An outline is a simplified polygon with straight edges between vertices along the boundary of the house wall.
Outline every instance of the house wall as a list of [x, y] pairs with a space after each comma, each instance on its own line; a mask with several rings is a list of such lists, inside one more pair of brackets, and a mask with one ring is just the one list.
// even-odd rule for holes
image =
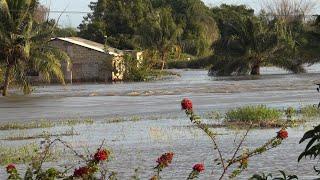
[[67, 42], [55, 39], [51, 43], [55, 46], [66, 52], [69, 56], [72, 63], [69, 67], [67, 63], [62, 63], [62, 68], [65, 75], [65, 79], [67, 83], [73, 81], [73, 82], [94, 81], [108, 81], [113, 80], [112, 74], [113, 70], [113, 64], [114, 56], [110, 55], [94, 50]]

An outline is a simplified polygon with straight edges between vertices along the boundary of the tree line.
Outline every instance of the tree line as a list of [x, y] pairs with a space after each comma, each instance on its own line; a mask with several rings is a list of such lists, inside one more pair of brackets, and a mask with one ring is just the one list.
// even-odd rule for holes
[[[50, 45], [51, 38], [57, 36], [78, 36], [121, 49], [144, 50], [145, 61], [141, 66], [143, 70], [152, 69], [166, 69], [168, 61], [196, 59], [194, 64], [201, 66], [210, 66], [210, 74], [219, 75], [260, 74], [260, 67], [274, 65], [296, 73], [306, 72], [303, 65], [319, 62], [320, 20], [319, 16], [308, 18], [315, 1], [311, 0], [270, 0], [266, 1], [264, 10], [256, 14], [253, 9], [243, 5], [222, 5], [209, 7], [200, 0], [99, 0], [88, 4], [92, 12], [86, 15], [77, 30], [72, 28], [59, 28], [56, 21], [48, 18], [48, 9], [40, 4], [38, 0], [0, 0], [0, 89], [5, 96], [10, 84], [18, 86], [26, 93], [31, 92], [31, 84], [27, 74], [38, 71], [44, 79], [49, 81], [54, 77], [64, 83], [63, 73], [61, 69], [62, 63], [68, 63], [69, 59], [67, 54]], [[142, 76], [137, 79], [144, 79]]]
[[79, 36], [112, 46], [121, 49], [142, 49], [146, 51], [150, 59], [155, 59], [154, 64], [161, 69], [165, 68], [168, 60], [181, 59], [188, 57], [206, 59], [211, 67], [210, 72], [217, 75], [248, 74], [256, 75], [260, 74], [260, 67], [271, 65], [280, 67], [295, 73], [306, 72], [302, 64], [318, 62], [319, 57], [319, 23], [313, 19], [307, 19], [306, 13], [311, 13], [312, 7], [316, 6], [316, 1], [308, 0], [301, 1], [295, 0], [268, 0], [263, 3], [263, 10], [257, 14], [249, 7], [242, 5], [229, 5], [223, 4], [217, 7], [209, 7], [200, 0], [116, 0], [99, 0], [95, 2], [91, 2], [89, 6], [92, 12], [86, 16], [79, 26]]

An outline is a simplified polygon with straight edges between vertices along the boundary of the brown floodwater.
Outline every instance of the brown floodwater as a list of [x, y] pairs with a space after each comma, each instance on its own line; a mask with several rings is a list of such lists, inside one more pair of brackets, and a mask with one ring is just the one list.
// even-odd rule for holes
[[[217, 156], [216, 152], [212, 152], [210, 141], [202, 132], [189, 126], [192, 124], [187, 120], [180, 108], [180, 100], [185, 97], [192, 98], [196, 112], [203, 113], [209, 111], [225, 111], [231, 108], [245, 105], [264, 104], [272, 107], [283, 108], [290, 106], [299, 107], [309, 104], [317, 104], [320, 99], [315, 84], [320, 81], [320, 65], [308, 67], [309, 74], [289, 74], [276, 68], [263, 68], [263, 76], [255, 77], [246, 76], [236, 77], [209, 77], [206, 70], [173, 70], [180, 73], [182, 77], [173, 77], [158, 81], [143, 83], [91, 84], [78, 84], [63, 86], [56, 85], [35, 87], [33, 94], [28, 96], [20, 95], [18, 91], [12, 89], [10, 97], [0, 97], [0, 122], [24, 121], [25, 122], [42, 119], [52, 120], [74, 118], [90, 118], [97, 121], [92, 125], [75, 125], [74, 129], [80, 134], [72, 137], [63, 137], [80, 151], [87, 147], [93, 151], [104, 138], [107, 145], [113, 150], [114, 158], [110, 163], [110, 169], [118, 171], [120, 179], [129, 179], [134, 173], [134, 168], [139, 168], [142, 180], [151, 176], [153, 167], [158, 156], [167, 151], [175, 152], [174, 162], [163, 174], [164, 179], [185, 179], [193, 163], [204, 162], [207, 169], [200, 179], [217, 179], [219, 172], [218, 168], [214, 170], [212, 175], [212, 162]], [[306, 126], [289, 129], [289, 138], [279, 147], [260, 156], [250, 159], [249, 168], [237, 179], [246, 179], [255, 172], [276, 172], [280, 170], [299, 175], [301, 179], [314, 179], [313, 162], [307, 161], [297, 162], [297, 158], [303, 149], [298, 143], [304, 132], [312, 127], [312, 123]], [[218, 137], [223, 153], [230, 154], [235, 145], [234, 140], [235, 136], [239, 138], [243, 132], [217, 127], [216, 132], [222, 133]], [[273, 136], [278, 129], [267, 129], [263, 130], [252, 130], [249, 135], [243, 147], [250, 148], [257, 147]], [[46, 130], [52, 132], [63, 132], [70, 127], [55, 127], [48, 129], [43, 129], [4, 131], [0, 131], [0, 138], [16, 134], [36, 134]], [[109, 117], [131, 116], [136, 115], [142, 116], [140, 121], [127, 121], [116, 123], [105, 123], [105, 119]], [[12, 141], [0, 140], [1, 144], [7, 146], [17, 146], [33, 142], [39, 143], [41, 139], [36, 140]], [[5, 177], [3, 168], [0, 172], [0, 178]], [[157, 120], [147, 118], [153, 115], [158, 116]], [[71, 162], [67, 161], [58, 162], [62, 164]], [[23, 165], [18, 167], [23, 169]]]

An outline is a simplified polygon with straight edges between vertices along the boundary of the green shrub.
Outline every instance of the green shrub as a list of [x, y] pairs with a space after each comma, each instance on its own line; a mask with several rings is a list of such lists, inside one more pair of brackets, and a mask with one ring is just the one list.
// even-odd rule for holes
[[301, 110], [301, 114], [305, 117], [312, 117], [319, 116], [320, 114], [320, 109], [312, 105], [307, 105], [309, 106], [302, 107]]
[[226, 120], [229, 121], [237, 121], [246, 122], [253, 121], [251, 122], [271, 121], [275, 121], [279, 120], [282, 114], [281, 113], [279, 110], [273, 108], [269, 108], [264, 105], [260, 105], [256, 106], [247, 106], [234, 109], [231, 110], [226, 113]]

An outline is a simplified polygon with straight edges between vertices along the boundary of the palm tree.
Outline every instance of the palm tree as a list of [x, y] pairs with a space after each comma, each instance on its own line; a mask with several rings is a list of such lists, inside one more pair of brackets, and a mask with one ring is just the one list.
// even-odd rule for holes
[[241, 17], [236, 21], [227, 21], [219, 20], [218, 25], [221, 32], [221, 39], [215, 43], [214, 46], [216, 54], [213, 58], [216, 58], [210, 72], [214, 74], [220, 75], [243, 74], [260, 75], [260, 67], [264, 65], [274, 65], [296, 73], [305, 72], [302, 66], [303, 62], [299, 59], [289, 56], [296, 47], [296, 43], [290, 32], [280, 22], [276, 21], [270, 22], [266, 19], [254, 17]]
[[5, 70], [4, 75], [4, 80], [2, 88], [2, 95], [6, 96], [11, 81], [13, 81], [23, 89], [24, 93], [30, 93], [30, 82], [28, 81], [27, 74], [30, 71], [36, 71], [42, 74], [45, 79], [49, 81], [53, 75], [64, 84], [63, 73], [61, 69], [61, 61], [64, 60], [69, 61], [68, 56], [64, 53], [53, 47], [49, 43], [53, 29], [49, 23], [37, 24], [34, 20], [34, 15], [39, 4], [37, 0], [0, 0], [0, 48], [1, 46], [0, 55], [0, 66], [3, 65]]

